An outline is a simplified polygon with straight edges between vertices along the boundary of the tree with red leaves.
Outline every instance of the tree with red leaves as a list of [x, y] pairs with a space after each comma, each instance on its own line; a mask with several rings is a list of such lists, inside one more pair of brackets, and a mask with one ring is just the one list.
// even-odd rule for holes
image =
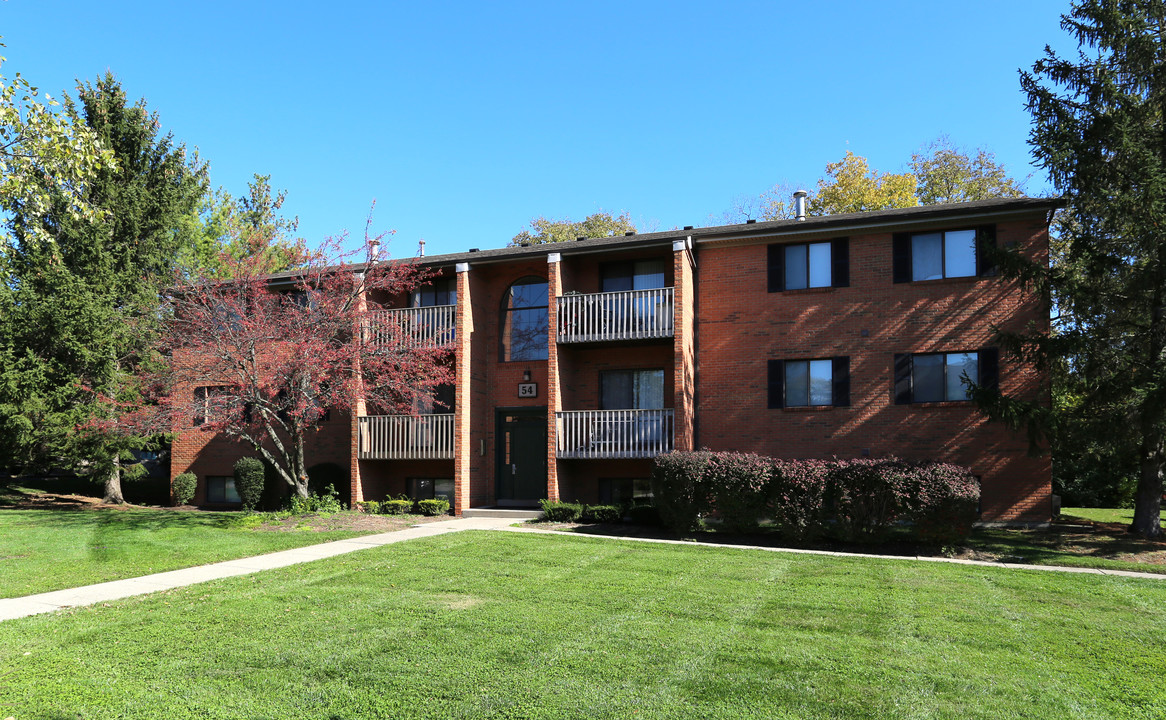
[[450, 337], [439, 338], [444, 344], [414, 342], [416, 329], [395, 322], [381, 305], [403, 297], [427, 282], [431, 272], [414, 261], [379, 261], [375, 254], [383, 235], [371, 239], [366, 228], [366, 262], [353, 264], [337, 251], [343, 238], [332, 241], [322, 250], [304, 257], [298, 270], [273, 276], [263, 274], [259, 254], [233, 262], [228, 281], [203, 279], [184, 284], [171, 296], [165, 346], [171, 358], [164, 372], [152, 378], [157, 405], [124, 415], [121, 426], [168, 422], [175, 428], [197, 427], [197, 431], [221, 433], [248, 443], [301, 498], [308, 495], [308, 438], [329, 410], [356, 411], [359, 399], [382, 412], [411, 413], [419, 398], [430, 396], [437, 386], [452, 381]]

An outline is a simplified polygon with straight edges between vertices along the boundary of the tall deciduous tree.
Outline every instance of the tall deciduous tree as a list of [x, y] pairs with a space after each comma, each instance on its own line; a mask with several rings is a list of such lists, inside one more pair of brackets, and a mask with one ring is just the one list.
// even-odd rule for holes
[[[1051, 337], [1037, 335], [1006, 338], [1017, 353], [1048, 363], [1063, 362], [1077, 378], [1072, 387], [1078, 409], [1076, 432], [1104, 443], [1120, 456], [1129, 448], [1136, 456], [1139, 469], [1132, 529], [1145, 537], [1161, 536], [1160, 513], [1166, 450], [1166, 229], [1166, 53], [1166, 6], [1156, 0], [1080, 0], [1062, 20], [1062, 27], [1074, 35], [1086, 51], [1064, 59], [1051, 50], [1020, 78], [1033, 119], [1031, 142], [1035, 156], [1067, 201], [1071, 221], [1062, 223], [1049, 271], [1015, 262], [1003, 263], [1007, 270], [1046, 287], [1059, 316]], [[1040, 428], [1048, 410], [1001, 400], [994, 408], [995, 415]]]
[[[148, 443], [148, 439], [110, 431], [100, 423], [117, 415], [116, 406], [134, 402], [137, 390], [133, 377], [143, 363], [149, 362], [153, 337], [158, 328], [161, 289], [173, 282], [174, 260], [189, 239], [181, 230], [206, 188], [206, 168], [169, 135], [160, 136], [157, 116], [148, 112], [143, 101], [130, 106], [118, 81], [109, 73], [95, 83], [78, 85], [76, 102], [66, 99], [63, 110], [72, 124], [82, 126], [114, 155], [115, 162], [100, 168], [78, 193], [66, 192], [52, 175], [40, 179], [45, 205], [17, 201], [7, 206], [13, 241], [3, 249], [7, 306], [0, 341], [0, 354], [6, 362], [0, 372], [0, 407], [7, 418], [5, 442], [17, 461], [34, 467], [74, 460], [77, 470], [104, 479], [106, 501], [122, 503], [121, 464], [131, 459], [130, 450]], [[73, 212], [78, 199], [95, 210], [91, 215]]]
[[870, 170], [867, 159], [848, 151], [840, 161], [826, 165], [826, 178], [819, 179], [817, 190], [808, 198], [808, 214], [821, 215], [868, 211], [917, 206], [918, 202], [916, 194], [916, 177], [909, 173], [893, 174]]
[[942, 136], [921, 151], [912, 155], [910, 167], [918, 182], [916, 193], [920, 204], [925, 205], [964, 202], [1002, 198], [1020, 197], [1024, 195], [1019, 183], [1009, 176], [1004, 166], [997, 162], [993, 153], [983, 148], [970, 151], [958, 147], [946, 136]]
[[637, 230], [627, 211], [615, 216], [603, 210], [588, 216], [583, 221], [573, 222], [569, 219], [555, 220], [540, 216], [531, 221], [530, 228], [519, 233], [511, 239], [510, 246], [516, 246], [525, 243], [533, 244], [572, 241], [580, 237], [596, 238], [621, 235]]
[[352, 411], [359, 396], [380, 412], [409, 414], [417, 401], [453, 379], [449, 364], [450, 346], [411, 342], [409, 321], [381, 311], [374, 299], [404, 296], [426, 280], [428, 272], [413, 262], [375, 261], [371, 251], [362, 267], [347, 263], [334, 245], [308, 256], [290, 284], [274, 286], [265, 272], [261, 252], [233, 261], [226, 281], [208, 277], [186, 285], [173, 295], [168, 331], [159, 346], [174, 353], [170, 365], [147, 383], [159, 389], [159, 415], [150, 407], [123, 419], [129, 425], [189, 426], [193, 420], [203, 432], [223, 433], [248, 443], [300, 497], [308, 496], [308, 436], [330, 410]]
[[[113, 164], [112, 153], [99, 142], [91, 129], [71, 115], [59, 112], [59, 104], [46, 93], [42, 96], [39, 90], [18, 72], [10, 79], [0, 74], [0, 206], [10, 211], [18, 206], [33, 214], [45, 212], [51, 204], [65, 200], [64, 207], [73, 214], [92, 219], [95, 211], [83, 200], [84, 188], [99, 168]], [[0, 66], [7, 59], [0, 57]]]
[[227, 277], [227, 273], [240, 266], [239, 260], [258, 255], [262, 269], [272, 273], [293, 269], [305, 253], [305, 242], [294, 235], [298, 226], [298, 218], [288, 219], [280, 214], [287, 191], [272, 192], [269, 176], [255, 174], [253, 180], [249, 182], [247, 195], [236, 198], [222, 188], [206, 195], [200, 204], [198, 217], [191, 217], [193, 242], [183, 248], [179, 263], [189, 276]]

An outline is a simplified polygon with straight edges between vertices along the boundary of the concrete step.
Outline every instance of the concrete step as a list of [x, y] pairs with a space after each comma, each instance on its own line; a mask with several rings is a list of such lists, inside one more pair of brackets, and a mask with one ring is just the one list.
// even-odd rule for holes
[[532, 519], [537, 519], [543, 517], [543, 511], [536, 509], [519, 509], [487, 507], [465, 509], [461, 517], [470, 518], [480, 517], [501, 518], [508, 518], [517, 521]]

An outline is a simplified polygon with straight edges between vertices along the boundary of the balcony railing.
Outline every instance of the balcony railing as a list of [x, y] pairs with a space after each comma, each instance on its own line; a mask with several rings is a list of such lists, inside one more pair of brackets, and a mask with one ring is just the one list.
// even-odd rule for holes
[[600, 459], [607, 458], [647, 458], [671, 451], [673, 447], [673, 409], [576, 411], [557, 412], [557, 457], [562, 458]]
[[368, 341], [373, 344], [391, 344], [398, 343], [405, 347], [422, 347], [441, 346], [453, 342], [455, 336], [456, 314], [456, 305], [434, 306], [385, 310], [371, 314], [368, 330]]
[[673, 288], [654, 289], [587, 294], [566, 295], [558, 297], [558, 342], [562, 343], [649, 339], [671, 337], [673, 333]]
[[363, 459], [442, 459], [453, 458], [454, 414], [419, 415], [359, 416], [359, 457]]

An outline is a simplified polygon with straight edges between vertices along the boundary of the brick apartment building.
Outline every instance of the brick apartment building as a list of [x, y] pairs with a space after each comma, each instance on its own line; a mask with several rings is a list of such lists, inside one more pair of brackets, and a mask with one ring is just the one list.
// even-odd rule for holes
[[[996, 274], [976, 252], [976, 241], [1018, 247], [1031, 258], [1047, 263], [1049, 222], [1056, 200], [1011, 199], [702, 228], [434, 256], [422, 260], [439, 273], [433, 284], [389, 312], [416, 330], [414, 341], [453, 344], [456, 381], [434, 413], [369, 417], [360, 401], [352, 415], [333, 412], [312, 440], [313, 472], [334, 479], [352, 502], [398, 495], [448, 496], [456, 513], [483, 506], [529, 506], [544, 498], [610, 503], [645, 495], [654, 456], [672, 449], [746, 450], [786, 458], [885, 456], [947, 461], [970, 467], [981, 480], [984, 519], [1047, 519], [1051, 512], [1050, 460], [1029, 456], [1026, 438], [984, 418], [965, 398], [962, 375], [1023, 395], [1047, 392], [1032, 369], [1011, 364], [993, 348], [994, 329], [1048, 328], [1048, 313], [1035, 296]], [[198, 503], [215, 504], [232, 500], [231, 464], [249, 450], [238, 442], [181, 427], [172, 451], [172, 475], [190, 470], [199, 476]]]

